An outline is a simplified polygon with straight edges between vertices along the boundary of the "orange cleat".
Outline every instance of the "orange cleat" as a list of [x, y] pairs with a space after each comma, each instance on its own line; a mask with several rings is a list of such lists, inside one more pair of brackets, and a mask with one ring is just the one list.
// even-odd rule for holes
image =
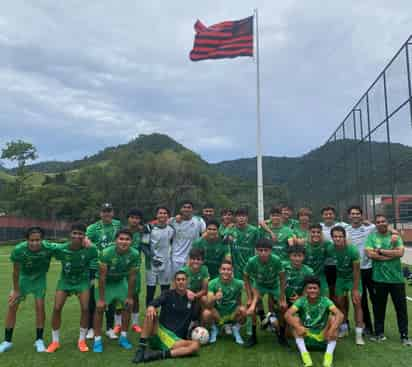
[[48, 353], [52, 353], [56, 352], [56, 350], [60, 348], [60, 344], [57, 342], [53, 342], [47, 347], [46, 352]]
[[78, 348], [80, 352], [88, 352], [89, 350], [89, 349], [85, 340], [79, 340], [78, 343]]
[[115, 334], [119, 334], [121, 331], [121, 326], [119, 325], [115, 325], [113, 329], [113, 330]]
[[140, 334], [142, 331], [141, 327], [139, 325], [135, 324], [133, 324], [131, 328], [132, 328], [133, 331]]

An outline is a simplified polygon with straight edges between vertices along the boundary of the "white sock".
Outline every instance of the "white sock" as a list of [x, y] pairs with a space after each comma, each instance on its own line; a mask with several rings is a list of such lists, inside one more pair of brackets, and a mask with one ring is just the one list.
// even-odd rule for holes
[[355, 332], [357, 336], [362, 335], [363, 331], [363, 328], [361, 327], [356, 327], [355, 330]]
[[121, 335], [120, 333], [121, 337], [123, 337], [127, 338], [127, 332], [125, 331], [121, 331]]
[[327, 345], [326, 353], [333, 354], [336, 347], [336, 342], [337, 344], [336, 340], [332, 340], [334, 341], [329, 341]]
[[132, 324], [134, 325], [138, 325], [139, 323], [139, 313], [132, 313], [131, 316], [132, 320]]
[[97, 342], [97, 341], [101, 341], [102, 337], [100, 336], [95, 336], [94, 340]]
[[120, 314], [115, 314], [115, 325], [118, 326], [116, 325], [121, 325], [122, 321], [122, 315]]
[[[304, 338], [295, 338], [296, 343], [298, 348], [300, 352], [300, 353], [304, 353], [307, 352], [306, 346], [304, 340]], [[335, 343], [336, 345], [336, 342]]]
[[232, 325], [232, 329], [234, 329], [238, 331], [239, 331], [241, 327], [240, 323], [236, 323]]
[[52, 330], [52, 341], [55, 342], [59, 343], [59, 330]]
[[81, 328], [80, 326], [80, 331], [79, 340], [84, 340], [86, 339], [87, 329], [88, 328]]

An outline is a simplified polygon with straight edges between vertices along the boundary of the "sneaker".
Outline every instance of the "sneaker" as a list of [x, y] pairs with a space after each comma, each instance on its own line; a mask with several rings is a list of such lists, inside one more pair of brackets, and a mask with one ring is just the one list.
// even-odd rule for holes
[[376, 335], [371, 337], [370, 340], [373, 341], [378, 342], [382, 342], [386, 340], [387, 338], [382, 334], [378, 335]]
[[133, 331], [140, 334], [142, 331], [141, 327], [139, 325], [135, 324], [133, 324], [131, 328], [132, 330]]
[[46, 350], [46, 348], [43, 340], [41, 339], [37, 339], [34, 344], [36, 351], [37, 352], [45, 352]]
[[324, 354], [323, 367], [332, 367], [333, 361], [333, 354], [325, 352], [327, 353]]
[[60, 343], [58, 342], [53, 342], [50, 344], [49, 345], [46, 350], [47, 353], [53, 353], [57, 351], [60, 347]]
[[365, 345], [365, 342], [363, 338], [362, 334], [358, 334], [357, 336], [356, 334], [355, 341], [356, 345]]
[[106, 331], [106, 335], [109, 339], [113, 340], [118, 339], [118, 337], [114, 331], [113, 329], [110, 329]]
[[132, 362], [133, 363], [137, 364], [143, 362], [144, 358], [144, 349], [140, 347], [137, 350], [133, 359]]
[[95, 340], [93, 346], [93, 352], [98, 353], [102, 353], [103, 351], [103, 344], [101, 339], [99, 340]]
[[154, 350], [146, 349], [144, 355], [144, 362], [148, 362], [157, 360], [164, 359], [165, 355], [165, 351], [161, 350]]
[[407, 337], [402, 337], [401, 340], [402, 345], [405, 346], [412, 346], [412, 341]]
[[219, 331], [216, 325], [212, 325], [210, 332], [209, 341], [210, 344], [216, 343], [218, 332], [219, 334]]
[[94, 339], [94, 329], [92, 328], [90, 329], [88, 329], [88, 331], [86, 335], [86, 338], [89, 339]]
[[244, 342], [240, 334], [240, 330], [239, 326], [232, 326], [231, 331], [232, 329], [232, 334], [234, 338], [235, 342], [236, 343], [243, 346]]
[[270, 324], [270, 318], [272, 315], [271, 311], [270, 313], [269, 311], [265, 316], [261, 322], [261, 329], [263, 330], [267, 328]]
[[122, 348], [127, 349], [127, 350], [132, 349], [132, 345], [127, 338], [128, 337], [122, 336], [120, 336], [119, 340], [119, 344]]
[[313, 363], [310, 355], [309, 352], [303, 352], [302, 354], [301, 352], [301, 357], [303, 364], [304, 367], [312, 367], [313, 365]]
[[85, 340], [79, 340], [78, 343], [78, 348], [80, 352], [88, 352], [89, 350], [88, 346], [87, 345]]
[[250, 348], [256, 345], [257, 344], [257, 340], [256, 336], [253, 336], [252, 334], [252, 336], [248, 338], [248, 340], [244, 343], [244, 347], [246, 348]]
[[349, 335], [349, 332], [348, 328], [346, 324], [342, 324], [339, 329], [338, 337], [341, 338], [345, 337]]
[[13, 345], [12, 342], [4, 341], [0, 344], [0, 353], [6, 352], [10, 350], [11, 349]]
[[115, 325], [113, 329], [113, 331], [115, 334], [119, 334], [121, 331], [121, 325]]
[[224, 327], [224, 331], [226, 335], [232, 335], [232, 325], [230, 324], [225, 324]]

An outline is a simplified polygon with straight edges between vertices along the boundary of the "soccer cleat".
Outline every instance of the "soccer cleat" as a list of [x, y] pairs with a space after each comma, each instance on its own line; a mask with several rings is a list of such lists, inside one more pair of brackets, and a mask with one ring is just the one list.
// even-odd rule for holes
[[236, 343], [243, 346], [244, 342], [240, 334], [240, 330], [239, 326], [234, 325], [231, 329], [232, 330], [232, 334]]
[[99, 340], [95, 340], [94, 343], [93, 348], [93, 352], [98, 353], [102, 353], [103, 351], [103, 344], [101, 339]]
[[212, 325], [210, 332], [209, 341], [210, 344], [216, 343], [218, 332], [219, 334], [219, 331], [216, 325]]
[[122, 348], [127, 349], [127, 350], [132, 349], [132, 345], [131, 344], [127, 338], [128, 337], [122, 336], [120, 336], [119, 340], [119, 344]]
[[313, 363], [310, 355], [309, 352], [302, 352], [301, 355], [301, 357], [303, 364], [304, 367], [309, 367], [313, 366]]
[[346, 324], [342, 324], [339, 329], [338, 337], [341, 338], [345, 337], [349, 335], [348, 325]]
[[332, 367], [333, 363], [333, 354], [327, 352], [324, 354], [323, 367]]
[[378, 342], [382, 342], [386, 340], [386, 337], [382, 334], [374, 336], [373, 336], [369, 339], [372, 341]]
[[118, 339], [118, 336], [116, 334], [113, 329], [110, 329], [106, 331], [106, 335], [108, 338], [113, 340]]
[[87, 339], [93, 339], [94, 337], [94, 330], [92, 327], [90, 330], [89, 328], [86, 336]]
[[136, 352], [134, 357], [132, 361], [132, 363], [136, 363], [135, 364], [143, 362], [144, 358], [144, 349], [140, 347], [139, 347]]
[[6, 352], [10, 350], [11, 349], [13, 345], [12, 343], [7, 341], [3, 341], [0, 345], [0, 353]]
[[252, 336], [248, 338], [248, 340], [244, 343], [244, 347], [246, 348], [250, 348], [256, 345], [257, 344], [257, 340], [256, 336], [253, 336], [252, 334]]
[[148, 362], [157, 360], [164, 359], [165, 357], [165, 351], [161, 351], [155, 350], [146, 349], [146, 350], [144, 353], [144, 362]]
[[36, 351], [37, 352], [45, 352], [46, 350], [46, 348], [43, 340], [41, 339], [37, 339], [34, 344]]
[[402, 345], [405, 346], [412, 346], [412, 341], [407, 337], [402, 337], [401, 340]]
[[355, 341], [356, 345], [365, 345], [365, 342], [363, 338], [362, 334], [358, 334], [357, 336], [356, 334]]
[[53, 342], [50, 344], [49, 345], [46, 350], [47, 353], [53, 353], [57, 351], [60, 347], [60, 343], [58, 342]]
[[115, 325], [113, 329], [113, 331], [115, 334], [119, 334], [121, 331], [121, 325]]
[[78, 348], [80, 352], [88, 352], [89, 350], [88, 346], [87, 345], [85, 340], [79, 340], [78, 343]]
[[131, 328], [132, 330], [133, 331], [140, 334], [142, 331], [141, 327], [139, 325], [135, 324], [133, 324]]

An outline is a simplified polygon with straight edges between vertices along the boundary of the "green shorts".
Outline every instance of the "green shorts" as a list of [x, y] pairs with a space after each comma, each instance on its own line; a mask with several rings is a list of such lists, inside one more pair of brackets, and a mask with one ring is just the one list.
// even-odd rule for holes
[[[105, 300], [106, 306], [116, 302], [116, 305], [123, 306], [124, 301], [128, 298], [128, 283], [126, 279], [123, 279], [119, 281], [106, 282], [105, 289]], [[98, 286], [95, 289], [95, 297], [96, 301], [100, 299]]]
[[235, 322], [235, 318], [237, 310], [237, 306], [234, 310], [219, 310], [217, 307], [216, 309], [219, 314], [220, 318], [218, 322], [219, 326], [221, 326], [225, 324], [230, 324]]
[[327, 342], [322, 332], [315, 331], [310, 329], [304, 339], [305, 343], [308, 348], [315, 349], [325, 349], [327, 345]]
[[151, 336], [148, 340], [149, 346], [151, 349], [160, 350], [167, 350], [172, 348], [177, 341], [181, 340], [183, 340], [171, 331], [159, 324], [158, 329], [156, 335]]
[[[343, 296], [352, 291], [353, 287], [353, 280], [347, 280], [342, 278], [338, 278], [336, 279], [335, 292], [336, 296]], [[362, 293], [362, 285], [360, 280], [359, 283], [358, 290], [361, 295]]]
[[253, 284], [253, 288], [255, 288], [259, 293], [261, 298], [262, 298], [267, 294], [271, 296], [276, 300], [279, 300], [280, 292], [279, 287], [278, 287], [271, 289], [259, 286], [255, 284]]
[[33, 294], [35, 299], [44, 299], [46, 292], [46, 274], [42, 274], [38, 279], [32, 279], [31, 277], [27, 277], [23, 275], [20, 275], [19, 279], [20, 295], [19, 302], [24, 300], [28, 294]]
[[58, 291], [62, 291], [70, 295], [83, 293], [84, 291], [88, 290], [90, 286], [89, 281], [90, 280], [84, 280], [77, 283], [72, 283], [62, 278], [60, 278], [57, 284], [56, 290]]

